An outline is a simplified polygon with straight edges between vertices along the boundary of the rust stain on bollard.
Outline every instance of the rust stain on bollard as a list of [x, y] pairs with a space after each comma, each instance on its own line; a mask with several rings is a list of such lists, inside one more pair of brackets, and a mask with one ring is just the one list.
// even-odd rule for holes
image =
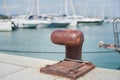
[[64, 60], [52, 65], [47, 65], [44, 67], [40, 69], [40, 72], [48, 74], [51, 74], [65, 77], [75, 80], [81, 76], [82, 76], [91, 70], [96, 66], [90, 62], [84, 61], [82, 59], [82, 47], [84, 40], [84, 36], [82, 32], [77, 30], [58, 30], [54, 31], [51, 35], [51, 41], [56, 44], [63, 45], [65, 45], [66, 51], [66, 55]]
[[51, 41], [56, 44], [64, 45], [73, 46], [79, 45], [83, 43], [84, 39], [83, 33], [77, 30], [58, 30], [54, 31], [51, 35]]

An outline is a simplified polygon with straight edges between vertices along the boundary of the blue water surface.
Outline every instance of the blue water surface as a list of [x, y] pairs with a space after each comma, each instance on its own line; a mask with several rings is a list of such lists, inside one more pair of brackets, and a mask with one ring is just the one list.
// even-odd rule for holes
[[[56, 61], [63, 60], [65, 57], [65, 47], [60, 45], [56, 45], [51, 42], [50, 37], [52, 32], [59, 29], [71, 29], [69, 28], [42, 28], [40, 29], [18, 29], [14, 31], [10, 32], [0, 32], [0, 52], [10, 54], [24, 56], [39, 58], [51, 60], [58, 60]], [[104, 23], [101, 25], [79, 25], [77, 28], [77, 30], [81, 30], [84, 34], [85, 40], [83, 46], [82, 55], [82, 59], [85, 60], [89, 61], [93, 63], [98, 67], [108, 68], [113, 69], [117, 69], [120, 65], [120, 54], [114, 50], [107, 49], [101, 48], [98, 47], [98, 42], [101, 40], [105, 42], [105, 43], [114, 44], [114, 39], [113, 28], [111, 23]]]

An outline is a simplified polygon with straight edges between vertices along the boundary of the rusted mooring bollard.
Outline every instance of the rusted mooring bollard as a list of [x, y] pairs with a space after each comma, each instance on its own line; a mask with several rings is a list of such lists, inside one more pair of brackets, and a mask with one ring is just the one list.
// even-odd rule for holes
[[81, 60], [82, 49], [82, 45], [84, 41], [84, 37], [82, 32], [77, 30], [58, 30], [54, 31], [51, 35], [51, 38], [52, 42], [56, 44], [65, 45], [66, 49], [66, 58], [71, 59], [77, 59]]
[[47, 65], [44, 67], [40, 69], [40, 72], [48, 74], [51, 74], [65, 77], [69, 78], [73, 80], [75, 80], [81, 76], [82, 76], [91, 70], [96, 66], [90, 62], [86, 61], [83, 61], [82, 58], [82, 47], [84, 40], [84, 36], [82, 32], [78, 30], [58, 30], [54, 31], [51, 35], [51, 41], [56, 44], [63, 45], [65, 45], [66, 51], [66, 55], [64, 60], [59, 62], [52, 65]]

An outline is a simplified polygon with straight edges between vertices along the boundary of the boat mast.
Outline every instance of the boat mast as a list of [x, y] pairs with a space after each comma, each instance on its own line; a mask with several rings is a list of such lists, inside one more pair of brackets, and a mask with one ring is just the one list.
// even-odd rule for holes
[[76, 13], [75, 9], [71, 0], [70, 0], [70, 4], [72, 9], [73, 14], [76, 18]]
[[6, 2], [6, 0], [3, 0], [4, 6], [5, 9], [8, 17], [10, 18], [10, 15], [8, 9]]
[[29, 15], [32, 15], [33, 13], [33, 5], [34, 1], [32, 0], [30, 0], [30, 3], [28, 7], [29, 11], [29, 13], [28, 11]]
[[59, 0], [59, 15], [62, 15], [62, 2], [63, 1]]
[[65, 0], [65, 15], [68, 16], [68, 9], [67, 0]]
[[35, 1], [37, 2], [37, 17], [39, 14], [39, 0]]
[[28, 8], [29, 6], [28, 10], [30, 15], [33, 15], [34, 14], [38, 16], [39, 14], [39, 0], [31, 0], [29, 1], [29, 5]]
[[88, 8], [88, 1], [86, 1], [85, 6], [85, 17], [89, 17], [87, 16]]
[[115, 5], [115, 7], [116, 17], [119, 17], [120, 16], [119, 13], [118, 5]]
[[104, 13], [105, 9], [104, 4], [105, 6], [105, 0], [103, 0], [102, 11], [101, 10], [102, 14], [101, 16], [102, 20], [104, 17]]

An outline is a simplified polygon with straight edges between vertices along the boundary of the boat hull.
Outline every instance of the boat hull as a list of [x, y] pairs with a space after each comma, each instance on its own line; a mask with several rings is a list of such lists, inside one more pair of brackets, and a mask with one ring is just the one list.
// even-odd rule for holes
[[92, 24], [90, 23], [95, 24], [101, 24], [105, 21], [103, 19], [95, 18], [85, 18], [78, 20], [78, 24], [79, 23], [87, 24], [85, 23], [90, 24]]
[[0, 21], [0, 31], [12, 31], [12, 25], [11, 21]]
[[23, 29], [27, 28], [31, 28], [30, 29], [36, 28], [37, 24], [20, 24], [19, 23], [18, 28], [25, 28]]
[[40, 21], [38, 20], [31, 20], [21, 19], [17, 19], [13, 21], [16, 27], [19, 28], [32, 28], [30, 29], [36, 28], [39, 23], [40, 25]]
[[78, 23], [92, 23], [101, 24], [105, 21], [78, 21]]
[[51, 23], [51, 24], [47, 26], [49, 27], [65, 27], [69, 26], [70, 23]]

